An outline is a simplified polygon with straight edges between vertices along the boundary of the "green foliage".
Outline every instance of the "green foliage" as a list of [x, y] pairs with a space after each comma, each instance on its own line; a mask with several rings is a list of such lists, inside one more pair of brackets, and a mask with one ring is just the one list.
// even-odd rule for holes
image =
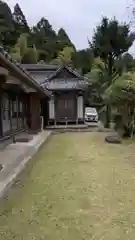
[[107, 76], [104, 62], [99, 58], [95, 58], [93, 62], [92, 68], [90, 72], [85, 75], [88, 79], [90, 84], [91, 83], [94, 87], [95, 85], [97, 89], [97, 91], [100, 91], [100, 93], [104, 91], [104, 89], [106, 89]]
[[72, 63], [72, 55], [74, 51], [75, 50], [71, 47], [65, 47], [60, 53], [59, 51], [58, 58], [59, 62], [63, 64], [68, 65]]
[[17, 61], [17, 62], [21, 62], [22, 58], [24, 55], [27, 49], [27, 38], [26, 34], [22, 34], [18, 39], [17, 42], [13, 48], [11, 48], [10, 53], [13, 59]]
[[57, 58], [59, 52], [64, 50], [63, 49], [66, 47], [74, 47], [72, 43], [69, 38], [64, 29], [61, 28], [58, 32], [58, 34], [55, 32], [49, 22], [45, 18], [41, 18], [41, 19], [37, 24], [37, 25], [33, 27], [32, 32], [32, 37], [37, 48], [37, 49], [41, 50], [39, 52], [39, 57], [40, 61], [42, 59], [46, 61], [46, 62], [50, 62], [53, 59]]
[[[97, 26], [96, 30], [93, 37], [92, 42], [90, 45], [92, 48], [94, 52], [95, 56], [99, 56], [104, 62], [105, 66], [105, 70], [108, 75], [107, 82], [108, 87], [112, 84], [116, 70], [116, 60], [120, 58], [123, 53], [128, 51], [128, 50], [132, 45], [135, 38], [134, 34], [130, 32], [129, 26], [125, 24], [119, 24], [117, 20], [108, 20], [107, 18], [103, 18], [101, 24], [102, 25]], [[123, 63], [124, 61], [124, 56], [123, 58]]]
[[125, 24], [119, 24], [117, 20], [116, 19], [112, 20], [108, 20], [107, 18], [103, 18], [101, 24], [102, 25], [97, 26], [97, 27], [92, 40], [92, 43], [90, 43], [91, 46], [94, 51], [95, 55], [100, 56], [107, 64], [107, 59], [109, 62], [109, 59], [117, 57], [119, 57], [122, 53], [127, 52], [127, 51], [132, 45], [135, 38], [135, 35], [132, 33], [130, 33], [129, 25]]
[[85, 75], [85, 76], [88, 80], [89, 86], [86, 93], [87, 97], [85, 98], [89, 100], [86, 101], [90, 104], [88, 105], [97, 106], [102, 106], [103, 104], [102, 95], [103, 89], [103, 85], [105, 81], [105, 70], [104, 62], [99, 58], [95, 58], [97, 59], [94, 59], [92, 68], [90, 72]]
[[11, 54], [12, 59], [16, 61], [17, 62], [21, 63], [21, 59], [22, 59], [20, 52], [20, 49], [16, 44], [15, 47], [11, 49], [10, 56]]
[[[62, 27], [57, 34], [51, 25], [48, 20], [43, 17], [40, 20], [36, 25], [31, 28], [29, 28], [27, 21], [18, 3], [15, 5], [13, 15], [8, 5], [0, 0], [0, 41], [4, 46], [6, 48], [12, 53], [13, 58], [15, 58], [20, 59], [18, 51], [16, 48], [18, 48], [14, 45], [19, 41], [19, 37], [21, 36], [21, 42], [22, 40], [22, 35], [26, 34], [27, 38], [27, 47], [30, 48], [27, 52], [28, 55], [34, 53], [33, 49], [33, 45], [37, 49], [39, 61], [44, 60], [45, 62], [49, 62], [57, 58], [58, 54], [66, 47], [71, 47], [75, 50], [75, 47], [68, 36], [64, 29]], [[24, 54], [21, 49], [21, 56], [25, 55]], [[11, 49], [11, 48], [15, 48], [15, 49]], [[24, 39], [23, 42], [24, 44]]]
[[42, 54], [39, 53], [39, 59], [45, 60], [46, 62], [50, 62], [49, 61], [57, 56], [57, 47], [56, 49], [57, 43], [57, 36], [55, 32], [49, 22], [45, 18], [41, 18], [41, 19], [37, 24], [37, 25], [33, 27], [32, 32], [33, 44], [35, 44], [36, 48], [40, 50], [41, 51], [42, 49], [42, 53], [44, 52], [44, 54]]
[[16, 38], [20, 38], [18, 37], [23, 33], [29, 33], [30, 30], [26, 19], [18, 3], [17, 3], [14, 8], [13, 17], [14, 21], [14, 25], [15, 29]]
[[[72, 62], [72, 66], [77, 69], [82, 73], [85, 74], [90, 71], [92, 64], [93, 58], [93, 54], [91, 50], [85, 49], [80, 51], [76, 51], [75, 47], [65, 30], [62, 28], [59, 29], [57, 34], [53, 28], [49, 21], [43, 17], [40, 20], [36, 25], [31, 28], [28, 25], [27, 20], [19, 4], [15, 5], [13, 13], [11, 11], [8, 5], [0, 0], [0, 40], [6, 49], [8, 49], [11, 54], [13, 58], [20, 62], [25, 54], [25, 62], [27, 58], [29, 63], [33, 59], [27, 56], [33, 55], [33, 45], [37, 50], [38, 59], [39, 61], [43, 60], [45, 63], [49, 63], [62, 64], [60, 63], [71, 64]], [[72, 53], [70, 53], [69, 49], [73, 49]], [[35, 55], [34, 60], [35, 63], [37, 58]]]
[[121, 58], [122, 62], [123, 68], [125, 71], [129, 71], [132, 70], [133, 66], [133, 56], [131, 54], [127, 53], [126, 53], [122, 56], [122, 60]]
[[32, 47], [28, 47], [27, 40], [27, 36], [28, 38], [27, 34], [22, 34], [19, 38], [16, 44], [11, 50], [11, 54], [12, 58], [18, 62], [24, 63], [26, 64], [30, 64], [34, 63], [33, 64], [38, 62], [38, 53], [36, 48], [34, 44]]
[[121, 135], [124, 137], [129, 137], [134, 135], [135, 131], [135, 106], [135, 73], [133, 72], [128, 72], [123, 74], [105, 91], [104, 96], [104, 100], [110, 105], [112, 105], [116, 107], [121, 116], [122, 121], [120, 125], [119, 123], [119, 128], [120, 128], [122, 132]]
[[12, 13], [9, 7], [5, 2], [1, 1], [0, 2], [0, 43], [3, 43], [1, 44], [5, 46], [3, 47], [9, 48], [9, 46], [11, 46], [15, 43], [14, 40], [13, 34], [14, 32], [14, 25]]
[[94, 56], [93, 57], [93, 52], [89, 49], [82, 49], [84, 50], [74, 51], [72, 59], [73, 59], [74, 66], [76, 69], [80, 69], [82, 72], [82, 74], [86, 74], [87, 73], [91, 70], [93, 62]]
[[[104, 62], [105, 68], [104, 74], [103, 75], [105, 80], [103, 84], [104, 90], [108, 89], [117, 78], [118, 74], [117, 68], [116, 65], [116, 61], [120, 58], [122, 54], [128, 51], [128, 50], [132, 45], [135, 38], [134, 34], [130, 32], [129, 25], [125, 24], [119, 24], [119, 23], [116, 19], [110, 20], [106, 19], [108, 18], [103, 18], [101, 23], [96, 29], [91, 43], [89, 42], [91, 48], [93, 49], [95, 56], [99, 56]], [[109, 127], [110, 117], [110, 109], [109, 105], [107, 105], [106, 118], [106, 127]]]
[[33, 48], [27, 48], [26, 52], [25, 53], [22, 58], [21, 62], [24, 64], [36, 64], [38, 61], [38, 54], [36, 49], [34, 45]]
[[22, 34], [22, 36], [21, 34], [18, 40], [16, 45], [20, 50], [21, 57], [22, 55], [23, 57], [27, 49], [27, 35], [26, 34]]
[[135, 102], [135, 73], [129, 72], [124, 74], [120, 77], [105, 91], [104, 96], [105, 101], [109, 102], [111, 104], [117, 104], [115, 105], [123, 104], [128, 102], [131, 103]]
[[49, 63], [53, 64], [55, 64], [62, 65], [60, 64], [69, 65], [71, 66], [72, 64], [72, 57], [74, 50], [72, 47], [66, 47], [61, 51], [59, 52], [57, 58], [54, 59]]
[[132, 55], [128, 53], [126, 53], [124, 54], [117, 59], [115, 60], [114, 67], [120, 76], [121, 75], [122, 75], [123, 72], [133, 71], [135, 67]]
[[72, 47], [75, 51], [75, 46], [74, 46], [66, 32], [63, 28], [60, 28], [58, 32], [57, 38], [58, 50], [58, 51], [62, 51], [65, 47]]

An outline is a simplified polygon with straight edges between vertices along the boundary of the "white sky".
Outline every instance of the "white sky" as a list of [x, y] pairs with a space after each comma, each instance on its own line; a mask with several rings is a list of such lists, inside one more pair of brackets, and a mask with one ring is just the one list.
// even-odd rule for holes
[[[107, 16], [108, 18], [112, 18], [115, 16], [120, 22], [127, 21], [131, 20], [132, 16], [131, 11], [128, 7], [132, 6], [133, 0], [67, 0], [25, 0], [6, 0], [9, 6], [13, 9], [14, 5], [18, 2], [26, 17], [29, 24], [31, 25], [35, 24], [39, 21], [41, 17], [47, 18], [52, 25], [55, 30], [56, 30], [62, 27], [66, 30], [71, 39], [78, 49], [84, 48], [88, 46], [87, 38], [91, 39], [93, 34], [93, 30], [96, 26], [101, 20], [102, 16]], [[135, 47], [132, 47], [131, 51], [134, 55], [135, 51]]]

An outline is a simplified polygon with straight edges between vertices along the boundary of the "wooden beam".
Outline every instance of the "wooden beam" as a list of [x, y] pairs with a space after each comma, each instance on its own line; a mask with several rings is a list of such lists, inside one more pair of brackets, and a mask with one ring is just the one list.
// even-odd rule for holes
[[12, 117], [11, 113], [12, 111], [12, 101], [10, 95], [9, 98], [9, 114], [10, 126], [10, 130], [11, 134], [13, 130]]
[[0, 75], [4, 76], [8, 76], [8, 70], [2, 67], [0, 67]]
[[19, 115], [18, 117], [19, 113], [19, 107], [18, 94], [16, 97], [16, 111], [17, 125], [17, 131], [19, 127], [19, 121], [18, 123]]

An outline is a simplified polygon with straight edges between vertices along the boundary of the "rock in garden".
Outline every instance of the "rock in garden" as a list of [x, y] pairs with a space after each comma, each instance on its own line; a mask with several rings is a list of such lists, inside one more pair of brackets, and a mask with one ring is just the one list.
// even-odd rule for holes
[[0, 171], [2, 171], [3, 167], [2, 163], [1, 165], [0, 163]]
[[108, 143], [117, 144], [121, 144], [122, 142], [119, 136], [107, 136], [105, 139], [106, 142]]

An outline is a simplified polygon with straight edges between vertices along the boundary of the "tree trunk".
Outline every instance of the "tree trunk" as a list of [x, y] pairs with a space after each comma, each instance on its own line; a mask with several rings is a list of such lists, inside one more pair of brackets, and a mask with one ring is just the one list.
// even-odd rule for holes
[[[108, 81], [108, 88], [112, 83], [112, 75], [113, 61], [112, 54], [110, 53], [108, 61], [108, 79], [109, 83]], [[110, 128], [111, 113], [111, 108], [107, 103], [106, 108], [106, 117], [105, 128]]]
[[108, 105], [106, 105], [106, 117], [105, 122], [106, 120], [105, 124], [105, 128], [110, 128], [111, 112], [111, 107]]
[[131, 139], [133, 139], [135, 126], [135, 107], [133, 110], [132, 117], [131, 130], [131, 137], [130, 135]]

